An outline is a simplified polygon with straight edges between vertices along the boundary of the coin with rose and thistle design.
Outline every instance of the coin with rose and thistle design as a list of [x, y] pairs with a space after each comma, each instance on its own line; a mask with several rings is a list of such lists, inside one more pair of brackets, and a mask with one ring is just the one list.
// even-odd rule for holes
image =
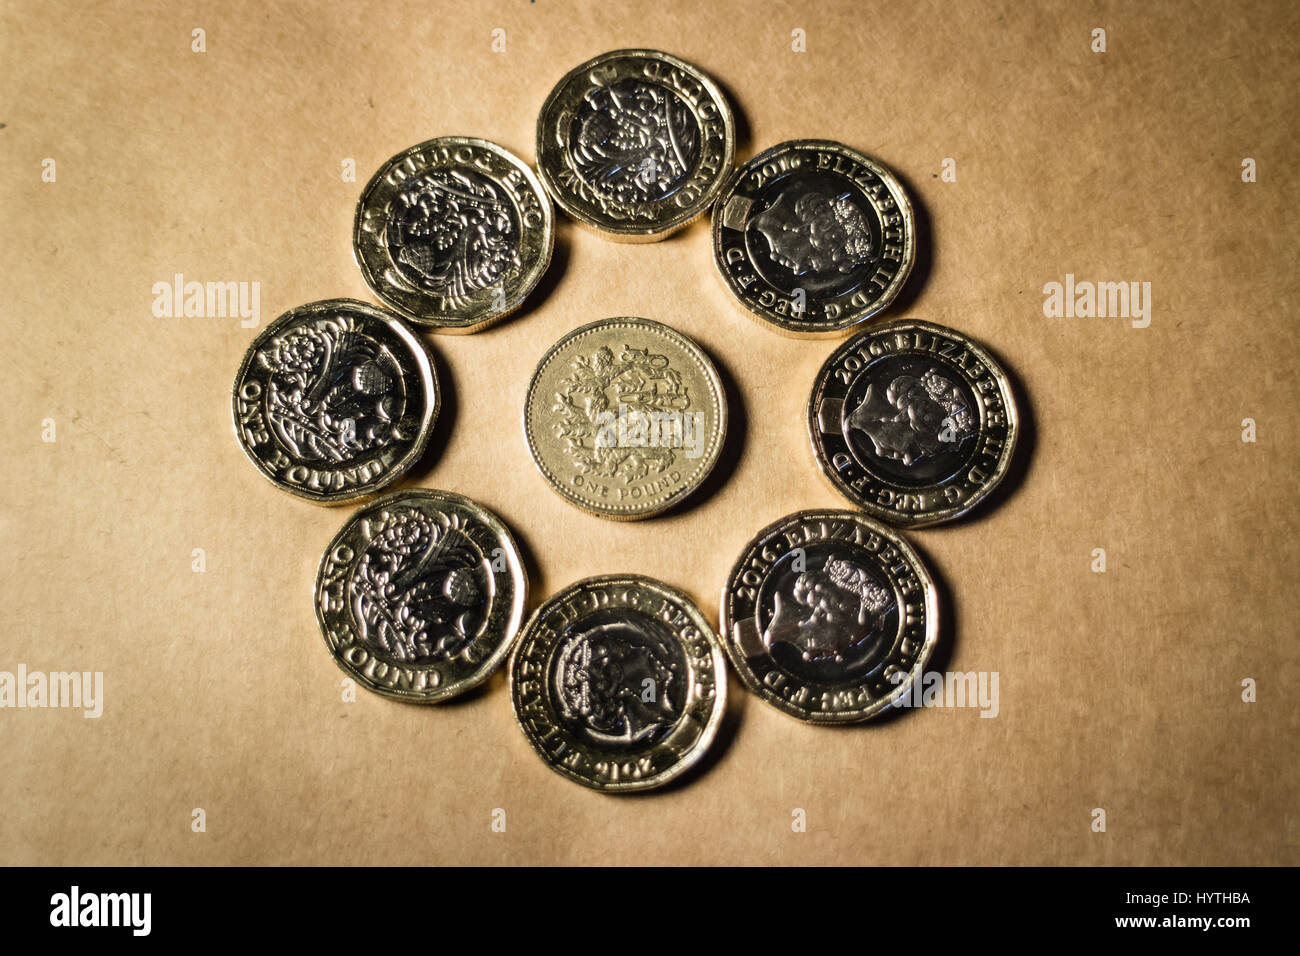
[[506, 657], [522, 621], [528, 584], [519, 553], [508, 528], [490, 510], [462, 495], [437, 490], [406, 490], [379, 498], [354, 514], [328, 546], [319, 567], [315, 589], [316, 614], [326, 643], [337, 664], [360, 684], [381, 695], [410, 702], [436, 703], [482, 684]]
[[281, 315], [257, 336], [245, 354], [232, 389], [234, 431], [245, 454], [265, 477], [282, 490], [324, 504], [336, 504], [371, 495], [400, 478], [424, 452], [440, 405], [440, 392], [428, 348], [394, 315], [356, 300], [340, 299], [309, 303]]
[[1010, 466], [1018, 434], [1017, 412], [1008, 377], [994, 358], [982, 347], [960, 332], [934, 323], [904, 319], [862, 332], [833, 351], [818, 373], [807, 409], [807, 420], [814, 456], [821, 470], [847, 499], [873, 516], [900, 527], [922, 527], [966, 515], [1002, 481]]
[[451, 136], [423, 142], [389, 159], [364, 187], [357, 207], [354, 228], [354, 256], [368, 285], [378, 298], [412, 321], [439, 332], [467, 333], [481, 330], [514, 312], [534, 289], [550, 263], [554, 239], [554, 216], [551, 203], [532, 168], [505, 149], [482, 139]]
[[729, 290], [745, 310], [783, 333], [799, 337], [837, 336], [869, 320], [892, 304], [906, 280], [915, 259], [915, 225], [910, 201], [897, 177], [885, 165], [843, 144], [824, 140], [795, 140], [773, 146], [735, 170], [723, 186], [712, 215], [714, 264]]
[[616, 241], [639, 242], [660, 240], [703, 214], [712, 203], [734, 159], [735, 133], [732, 112], [720, 88], [695, 66], [663, 52], [651, 50], [619, 50], [603, 54], [573, 69], [559, 81], [542, 107], [537, 126], [537, 163], [544, 185], [557, 205], [577, 221]]
[[938, 639], [937, 597], [933, 580], [916, 552], [897, 533], [857, 512], [842, 510], [796, 512], [767, 526], [750, 541], [730, 572], [722, 594], [721, 624], [724, 647], [738, 674], [753, 693], [785, 713], [813, 723], [852, 723], [876, 716], [907, 693], [924, 670]]
[[579, 581], [551, 597], [534, 613], [522, 631], [508, 669], [515, 716], [531, 746], [552, 769], [571, 780], [607, 793], [655, 788], [681, 775], [701, 759], [715, 736], [725, 708], [725, 664], [716, 634], [693, 602], [680, 591], [648, 577], [628, 574], [600, 576]]
[[523, 425], [530, 456], [554, 490], [570, 502], [594, 515], [619, 520], [640, 519], [662, 512], [686, 498], [706, 479], [722, 452], [727, 417], [725, 395], [719, 373], [702, 349], [686, 336], [658, 322], [634, 317], [602, 319], [571, 331], [545, 353], [534, 372], [526, 393]]

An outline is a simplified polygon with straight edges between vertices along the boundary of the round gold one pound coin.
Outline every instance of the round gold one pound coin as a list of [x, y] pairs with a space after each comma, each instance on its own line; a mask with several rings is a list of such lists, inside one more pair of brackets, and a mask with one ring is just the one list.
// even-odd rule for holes
[[517, 719], [531, 746], [553, 770], [590, 788], [611, 792], [656, 788], [685, 772], [703, 756], [715, 735], [724, 711], [726, 681], [723, 656], [712, 628], [687, 596], [660, 582], [639, 575], [611, 575], [585, 579], [554, 595], [534, 613], [521, 634], [509, 668], [512, 701]]
[[725, 396], [720, 376], [710, 359], [691, 339], [669, 327], [647, 319], [624, 317], [600, 320], [571, 331], [544, 354], [531, 379], [525, 399], [524, 430], [531, 457], [551, 486], [570, 502], [597, 516], [624, 520], [645, 518], [674, 506], [698, 488], [715, 465], [723, 447], [727, 417]]
[[579, 222], [616, 241], [650, 241], [661, 239], [703, 214], [713, 201], [733, 161], [735, 134], [732, 113], [719, 87], [695, 66], [655, 50], [621, 50], [606, 53], [577, 67], [560, 80], [543, 105], [537, 125], [537, 163], [544, 185], [558, 206]]

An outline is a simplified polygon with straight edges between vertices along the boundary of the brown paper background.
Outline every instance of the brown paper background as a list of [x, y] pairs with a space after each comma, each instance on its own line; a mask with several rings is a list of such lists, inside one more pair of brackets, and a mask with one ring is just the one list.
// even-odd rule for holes
[[[303, 4], [6, 4], [0, 37], [5, 363], [1, 669], [103, 670], [106, 702], [99, 721], [65, 710], [0, 711], [0, 863], [473, 863], [1220, 864], [1300, 862], [1297, 804], [1296, 491], [1297, 8], [1293, 4], [517, 3]], [[911, 535], [941, 580], [952, 622], [940, 666], [1000, 672], [1000, 716], [937, 708], [850, 730], [803, 726], [730, 685], [733, 714], [705, 773], [666, 793], [621, 798], [592, 793], [546, 770], [514, 724], [503, 674], [463, 703], [421, 709], [364, 693], [349, 705], [312, 617], [312, 581], [320, 551], [349, 514], [280, 495], [244, 461], [231, 431], [228, 390], [252, 331], [224, 318], [154, 318], [152, 284], [172, 279], [261, 282], [261, 324], [307, 300], [368, 294], [349, 251], [353, 207], [363, 181], [386, 157], [434, 134], [480, 135], [532, 159], [537, 108], [568, 68], [609, 48], [662, 48], [697, 63], [724, 84], [741, 119], [738, 160], [789, 137], [836, 138], [879, 157], [905, 177], [920, 212], [922, 256], [899, 305], [888, 313], [949, 323], [988, 344], [1017, 376], [1025, 425], [1020, 479], [976, 519]], [[422, 468], [403, 485], [443, 487], [478, 498], [512, 525], [531, 557], [532, 605], [580, 576], [640, 571], [687, 590], [713, 621], [729, 564], [758, 527], [797, 508], [844, 505], [814, 467], [801, 421], [812, 376], [835, 343], [788, 340], [745, 318], [712, 271], [707, 221], [653, 246], [609, 243], [560, 217], [555, 265], [524, 314], [482, 335], [431, 338], [451, 399]], [[549, 490], [528, 459], [519, 423], [523, 389], [538, 356], [565, 331], [598, 317], [642, 315], [676, 325], [712, 353], [732, 385], [738, 449], [709, 494], [673, 516], [624, 525], [584, 516]], [[1043, 285], [1070, 272], [1082, 279], [1152, 282], [1152, 323], [1043, 317]], [[1108, 53], [1090, 52], [1092, 28], [1107, 29]], [[1258, 680], [1258, 703], [1241, 702], [1242, 678]], [[1241, 182], [1242, 158], [1257, 159], [1259, 182]], [[42, 158], [57, 159], [57, 183], [40, 181]], [[1108, 811], [1107, 833], [1091, 832], [1092, 808]], [[1089, 571], [1095, 547], [1107, 549], [1107, 573]], [[206, 29], [207, 53], [190, 52], [193, 28]], [[1244, 417], [1258, 422], [1257, 444], [1240, 440]], [[938, 178], [943, 157], [956, 159], [957, 182]], [[507, 53], [490, 52], [494, 27], [506, 29]], [[791, 832], [792, 809], [807, 811], [807, 833]], [[207, 832], [190, 832], [194, 807], [207, 811]], [[792, 29], [806, 30], [807, 53], [791, 52]], [[42, 419], [55, 419], [57, 442], [40, 441]], [[489, 827], [496, 807], [508, 811], [505, 834]], [[206, 550], [206, 573], [191, 571], [193, 548]], [[360, 182], [340, 180], [348, 156]]]

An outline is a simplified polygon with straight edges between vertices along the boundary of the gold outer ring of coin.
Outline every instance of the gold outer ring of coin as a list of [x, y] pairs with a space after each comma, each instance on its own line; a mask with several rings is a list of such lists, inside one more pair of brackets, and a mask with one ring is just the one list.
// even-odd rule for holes
[[[331, 506], [352, 503], [372, 496], [401, 478], [419, 459], [427, 447], [443, 400], [430, 350], [421, 338], [412, 332], [397, 316], [386, 310], [358, 300], [341, 298], [307, 303], [283, 313], [257, 335], [246, 351], [235, 378], [231, 396], [234, 431], [241, 449], [262, 475], [283, 492], [320, 504]], [[326, 468], [310, 468], [305, 481], [296, 483], [287, 479], [290, 471], [308, 466], [289, 457], [272, 436], [270, 428], [257, 432], [265, 440], [258, 444], [273, 448], [284, 474], [277, 472], [275, 460], [264, 460], [252, 449], [245, 420], [261, 402], [241, 394], [259, 352], [283, 330], [305, 322], [314, 316], [331, 316], [337, 313], [353, 313], [383, 325], [408, 349], [403, 356], [393, 355], [395, 360], [409, 359], [412, 367], [403, 369], [419, 377], [427, 401], [415, 425], [415, 439], [401, 457], [373, 477], [328, 494], [310, 491], [308, 482], [315, 480], [317, 471], [328, 478]]]
[[[554, 87], [540, 110], [537, 126], [537, 167], [551, 199], [571, 218], [612, 241], [632, 243], [660, 241], [704, 215], [712, 205], [735, 158], [735, 125], [732, 111], [721, 88], [697, 66], [662, 51], [647, 49], [629, 49], [606, 52], [569, 71]], [[671, 215], [639, 223], [601, 212], [597, 203], [580, 203], [565, 192], [564, 183], [580, 179], [568, 159], [568, 130], [585, 85], [579, 82], [589, 76], [591, 85], [604, 84], [641, 75], [632, 65], [638, 60], [671, 69], [701, 87], [717, 117], [701, 116], [701, 108], [692, 102], [692, 114], [700, 128], [702, 140], [709, 129], [716, 132], [691, 174], [706, 176], [696, 198]], [[674, 93], [684, 93], [680, 82], [675, 83]], [[720, 123], [721, 130], [713, 130], [714, 123]], [[706, 169], [704, 159], [713, 159]], [[681, 190], [681, 185], [665, 201]]]
[[[712, 210], [712, 246], [715, 269], [737, 305], [745, 314], [790, 337], [809, 339], [840, 337], [866, 323], [890, 307], [908, 279], [916, 257], [916, 225], [911, 200], [895, 173], [881, 162], [837, 141], [808, 139], [779, 142], [735, 169], [727, 178]], [[901, 236], [882, 231], [882, 248], [893, 246], [893, 238], [901, 240], [898, 259], [882, 257], [858, 286], [836, 296], [838, 313], [834, 319], [799, 318], [792, 290], [782, 289], [767, 281], [749, 259], [747, 251], [734, 243], [728, 246], [724, 234], [744, 230], [753, 198], [741, 194], [755, 171], [768, 171], [768, 182], [784, 171], [780, 164], [799, 153], [815, 154], [813, 173], [819, 170], [817, 164], [829, 166], [834, 174], [836, 164], [855, 164], [883, 186], [888, 202], [878, 209], [874, 199], [868, 199], [880, 227], [890, 225], [883, 220], [898, 215]], [[872, 287], [875, 276], [888, 280], [879, 293], [866, 298], [860, 290], [863, 286]], [[730, 265], [740, 265], [749, 281], [741, 284], [728, 270]], [[822, 310], [826, 305], [805, 294], [804, 314], [813, 314], [809, 303]]]
[[[635, 574], [609, 574], [582, 579], [552, 596], [532, 614], [522, 630], [509, 663], [509, 681], [515, 721], [534, 750], [552, 770], [569, 779], [601, 792], [616, 793], [657, 788], [684, 774], [698, 763], [714, 740], [725, 711], [727, 681], [724, 655], [717, 635], [693, 601], [681, 591], [655, 579]], [[604, 752], [566, 726], [555, 712], [550, 667], [560, 635], [545, 632], [547, 617], [580, 595], [604, 592], [612, 599], [593, 608], [601, 610], [622, 607], [632, 610], [658, 603], [661, 611], [672, 606], [685, 621], [681, 627], [697, 639], [696, 645], [681, 647], [689, 675], [683, 682], [687, 689], [684, 710], [666, 736], [642, 749], [625, 753]], [[635, 603], [615, 604], [619, 588], [636, 595]], [[639, 685], [630, 691], [640, 695], [645, 689]], [[568, 616], [565, 625], [582, 619]]]
[[[639, 317], [611, 317], [586, 324], [566, 334], [545, 353], [530, 378], [523, 407], [523, 429], [530, 457], [551, 488], [572, 504], [592, 515], [613, 520], [639, 520], [663, 513], [687, 498], [701, 486], [717, 464], [724, 446], [728, 417], [725, 393], [718, 369], [701, 347], [683, 333], [661, 323]], [[651, 344], [642, 339], [637, 344], [626, 341], [627, 336], [616, 333], [623, 329], [638, 330], [644, 335], [675, 346], [694, 367], [712, 399], [716, 424], [711, 432], [708, 450], [699, 456], [699, 464], [691, 478], [666, 495], [640, 497], [645, 486], [626, 486], [637, 488], [637, 504], [600, 503], [594, 495], [585, 495], [571, 489], [573, 481], [585, 481], [583, 472], [575, 470], [567, 482], [547, 462], [543, 444], [558, 448], [564, 440], [553, 432], [554, 425], [534, 419], [544, 411], [535, 404], [540, 401], [547, 411], [551, 411], [551, 398], [543, 396], [542, 383], [550, 368], [574, 344], [590, 339], [590, 350], [608, 347], [617, 362], [622, 348], [638, 344], [651, 352]]]
[[[938, 595], [932, 576], [915, 550], [896, 531], [855, 511], [828, 509], [798, 511], [769, 524], [750, 540], [733, 566], [722, 590], [720, 621], [723, 647], [735, 670], [749, 690], [784, 714], [812, 723], [830, 725], [862, 722], [883, 713], [894, 701], [906, 696], [925, 668], [939, 639]], [[900, 556], [914, 581], [900, 582], [890, 569], [875, 568], [878, 575], [889, 582], [898, 609], [899, 627], [886, 657], [892, 658], [888, 666], [880, 659], [872, 669], [879, 677], [854, 683], [811, 686], [814, 682], [782, 667], [769, 653], [758, 627], [758, 596], [772, 569], [798, 548], [808, 548], [837, 538], [828, 536], [832, 531], [852, 537], [837, 539], [887, 554], [889, 562]], [[889, 675], [899, 662], [907, 664], [904, 677], [896, 685]], [[764, 660], [771, 665], [759, 676], [749, 660]], [[772, 556], [777, 541], [786, 553]], [[818, 529], [824, 536], [817, 539], [808, 528]], [[823, 707], [814, 707], [799, 701], [819, 702]], [[902, 583], [914, 584], [903, 592]]]
[[[527, 598], [528, 581], [516, 543], [507, 526], [494, 513], [470, 498], [446, 490], [406, 489], [376, 499], [351, 516], [327, 547], [318, 566], [314, 592], [316, 617], [323, 638], [336, 664], [350, 677], [375, 694], [411, 703], [433, 704], [455, 697], [485, 682], [506, 659], [518, 635]], [[448, 662], [408, 663], [378, 654], [359, 636], [352, 601], [348, 591], [352, 570], [365, 553], [362, 545], [370, 543], [363, 525], [401, 505], [434, 508], [482, 554], [495, 581], [489, 609], [482, 626], [467, 649]], [[486, 639], [494, 641], [486, 655], [474, 661], [465, 653]]]
[[[805, 414], [814, 459], [829, 482], [853, 504], [869, 514], [898, 528], [919, 528], [956, 519], [970, 512], [1000, 484], [1011, 466], [1019, 433], [1019, 421], [1013, 391], [1005, 371], [987, 350], [960, 331], [934, 323], [908, 319], [894, 321], [866, 329], [839, 346], [818, 371]], [[936, 364], [963, 384], [980, 408], [974, 447], [951, 477], [926, 485], [905, 484], [869, 469], [843, 438], [839, 411], [855, 377], [880, 356], [899, 354], [934, 355]], [[983, 385], [987, 380], [995, 383], [987, 389]]]
[[[390, 158], [375, 172], [362, 191], [356, 207], [353, 234], [353, 255], [368, 287], [380, 300], [413, 322], [439, 333], [466, 334], [483, 330], [516, 312], [535, 288], [550, 265], [554, 243], [554, 213], [549, 196], [533, 169], [510, 151], [492, 142], [475, 137], [443, 136], [417, 144]], [[454, 169], [463, 167], [486, 178], [511, 201], [520, 231], [518, 253], [523, 268], [513, 271], [511, 280], [486, 285], [455, 296], [455, 300], [416, 287], [394, 267], [385, 236], [387, 210], [406, 178], [430, 168]], [[442, 152], [437, 165], [420, 166], [421, 154]], [[391, 178], [399, 170], [404, 173], [394, 183]]]

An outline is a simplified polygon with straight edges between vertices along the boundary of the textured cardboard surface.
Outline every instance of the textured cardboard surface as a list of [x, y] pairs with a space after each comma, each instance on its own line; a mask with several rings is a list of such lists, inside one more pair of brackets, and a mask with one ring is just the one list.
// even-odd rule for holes
[[[0, 511], [1, 669], [103, 671], [103, 717], [51, 709], [0, 710], [0, 863], [1300, 863], [1296, 746], [1297, 384], [1295, 327], [1297, 10], [1291, 3], [981, 4], [519, 3], [86, 5], [7, 3], [0, 32], [0, 117], [6, 486]], [[732, 712], [706, 772], [666, 793], [620, 799], [585, 791], [544, 768], [514, 725], [503, 674], [470, 699], [431, 709], [364, 694], [348, 704], [312, 617], [312, 577], [321, 550], [349, 514], [279, 495], [244, 461], [230, 429], [229, 383], [254, 330], [229, 317], [155, 318], [153, 284], [186, 280], [260, 282], [261, 324], [310, 299], [369, 296], [349, 252], [353, 207], [363, 181], [387, 156], [434, 134], [482, 135], [531, 160], [537, 109], [566, 70], [605, 49], [659, 47], [697, 63], [725, 86], [741, 121], [738, 160], [786, 138], [833, 137], [878, 157], [903, 175], [918, 207], [923, 254], [899, 305], [888, 313], [951, 324], [986, 343], [1016, 375], [1025, 422], [1021, 477], [973, 520], [910, 535], [941, 580], [951, 621], [940, 669], [999, 672], [999, 716], [936, 708], [849, 730], [805, 726], [748, 697], [731, 678]], [[504, 517], [528, 550], [534, 603], [570, 581], [598, 572], [642, 571], [688, 591], [716, 623], [719, 589], [732, 560], [760, 526], [797, 508], [843, 505], [812, 463], [801, 417], [813, 374], [835, 343], [786, 340], [744, 317], [711, 270], [707, 222], [654, 246], [613, 245], [561, 218], [554, 268], [522, 315], [479, 336], [431, 338], [451, 397], [425, 463], [405, 484], [468, 493]], [[565, 331], [604, 315], [660, 319], [696, 338], [730, 380], [735, 440], [721, 479], [684, 512], [620, 525], [581, 514], [549, 490], [529, 462], [519, 424], [524, 387], [538, 356]], [[1151, 322], [1043, 316], [1043, 285], [1077, 279], [1151, 282]], [[1257, 160], [1258, 183], [1242, 182], [1243, 158]], [[1090, 50], [1095, 27], [1107, 30], [1107, 53]], [[507, 832], [492, 832], [492, 809], [507, 810]], [[191, 832], [192, 809], [206, 810], [206, 833]], [[1092, 832], [1093, 808], [1107, 810], [1107, 832]], [[1258, 681], [1257, 703], [1240, 699], [1246, 677]], [[1091, 571], [1093, 548], [1106, 549], [1106, 573]], [[1257, 422], [1258, 441], [1242, 442], [1242, 419]], [[191, 52], [193, 29], [206, 30], [206, 53]], [[793, 29], [806, 30], [806, 53], [791, 51]], [[42, 159], [56, 160], [56, 182], [42, 182]], [[792, 832], [793, 809], [806, 811], [807, 833]], [[493, 29], [505, 29], [506, 53], [492, 53]], [[340, 178], [352, 157], [359, 183]]]

